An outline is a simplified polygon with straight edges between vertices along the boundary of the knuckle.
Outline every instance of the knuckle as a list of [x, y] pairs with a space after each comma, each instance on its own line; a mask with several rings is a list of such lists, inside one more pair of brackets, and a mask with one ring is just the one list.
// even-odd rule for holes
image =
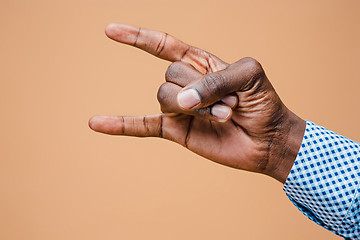
[[255, 92], [261, 89], [266, 78], [265, 73], [260, 63], [255, 59], [250, 57], [245, 57], [247, 58], [240, 59], [241, 63], [244, 67], [246, 78], [247, 79], [243, 81], [243, 86], [241, 87], [242, 91], [248, 91], [252, 88]]
[[180, 62], [175, 62], [170, 65], [169, 66], [166, 71], [165, 76], [166, 81], [172, 81], [172, 79], [177, 78], [181, 73], [181, 69], [183, 64]]
[[167, 83], [163, 83], [159, 88], [157, 94], [157, 98], [159, 103], [162, 105], [164, 104], [169, 96], [168, 95], [168, 91], [169, 87]]
[[160, 105], [160, 110], [162, 113], [166, 113], [167, 111], [167, 110], [164, 106]]
[[243, 59], [247, 66], [248, 70], [251, 74], [253, 79], [259, 78], [260, 77], [264, 75], [264, 71], [260, 63], [255, 59], [250, 57], [245, 57], [247, 58], [243, 58]]

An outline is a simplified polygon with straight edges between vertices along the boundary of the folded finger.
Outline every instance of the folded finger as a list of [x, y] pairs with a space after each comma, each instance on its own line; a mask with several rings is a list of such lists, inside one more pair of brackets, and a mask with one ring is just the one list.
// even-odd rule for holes
[[177, 85], [172, 83], [167, 82], [162, 84], [157, 94], [158, 100], [161, 106], [161, 111], [165, 113], [178, 113], [202, 118], [218, 122], [224, 122], [228, 121], [231, 117], [232, 111], [231, 107], [227, 105], [222, 102], [219, 102], [211, 106], [194, 110], [187, 110], [183, 109], [178, 105], [177, 100], [177, 94], [181, 91], [181, 87]]

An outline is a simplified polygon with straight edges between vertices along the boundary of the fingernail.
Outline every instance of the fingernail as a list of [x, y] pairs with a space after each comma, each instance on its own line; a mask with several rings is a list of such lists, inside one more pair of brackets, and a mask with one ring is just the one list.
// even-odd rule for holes
[[236, 97], [232, 95], [226, 95], [228, 96], [224, 97], [221, 101], [225, 103], [227, 105], [232, 108], [233, 107], [236, 105], [237, 101], [237, 97]]
[[217, 104], [213, 106], [211, 110], [212, 115], [216, 117], [221, 120], [225, 120], [229, 117], [231, 113], [231, 109], [227, 106]]
[[98, 116], [94, 116], [90, 118], [89, 123], [89, 127], [93, 129], [97, 129], [98, 127], [102, 125], [105, 120], [110, 118], [109, 116], [105, 116], [97, 115]]
[[199, 104], [200, 102], [200, 97], [196, 90], [190, 89], [189, 89], [179, 93], [177, 97], [178, 103], [182, 108], [189, 109]]

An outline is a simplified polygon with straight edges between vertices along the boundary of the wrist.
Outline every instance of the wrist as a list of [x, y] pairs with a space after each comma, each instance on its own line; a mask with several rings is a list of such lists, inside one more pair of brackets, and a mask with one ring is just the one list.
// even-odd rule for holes
[[302, 119], [286, 108], [284, 115], [284, 120], [280, 125], [275, 137], [273, 144], [270, 150], [270, 160], [269, 158], [270, 165], [265, 174], [271, 176], [284, 184], [295, 161], [302, 142], [306, 126], [306, 122]]

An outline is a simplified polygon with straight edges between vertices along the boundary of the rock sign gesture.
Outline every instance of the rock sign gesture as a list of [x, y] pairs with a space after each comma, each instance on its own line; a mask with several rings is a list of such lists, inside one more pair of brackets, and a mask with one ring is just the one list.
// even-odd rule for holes
[[188, 45], [168, 34], [151, 30], [120, 24], [110, 24], [106, 29], [107, 36], [115, 41], [137, 47], [155, 56], [173, 62], [168, 68], [165, 75], [166, 82], [160, 86], [157, 96], [163, 113], [144, 116], [95, 116], [90, 119], [89, 124], [90, 128], [98, 132], [109, 134], [142, 137], [161, 137], [179, 143], [190, 150], [204, 157], [221, 164], [240, 169], [266, 174], [284, 183], [299, 150], [305, 128], [305, 122], [289, 110], [282, 102], [267, 78], [261, 65], [255, 60], [251, 58], [244, 58], [232, 64], [228, 64], [212, 54], [198, 48]]

